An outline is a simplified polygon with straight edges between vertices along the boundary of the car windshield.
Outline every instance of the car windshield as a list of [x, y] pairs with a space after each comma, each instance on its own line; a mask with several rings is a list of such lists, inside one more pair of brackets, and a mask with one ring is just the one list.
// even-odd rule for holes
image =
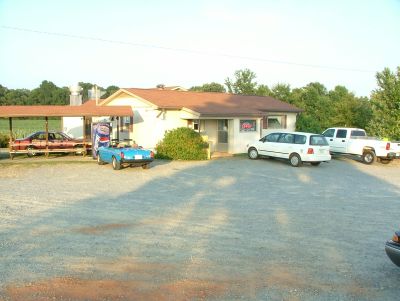
[[63, 132], [60, 132], [60, 135], [64, 136], [64, 138], [69, 139], [74, 139], [72, 137], [67, 134]]
[[311, 135], [310, 138], [310, 145], [314, 145], [325, 146], [329, 145], [325, 137], [321, 135]]

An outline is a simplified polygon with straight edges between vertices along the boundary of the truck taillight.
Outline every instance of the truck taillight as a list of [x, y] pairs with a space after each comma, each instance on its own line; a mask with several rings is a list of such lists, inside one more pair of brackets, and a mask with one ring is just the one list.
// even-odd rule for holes
[[313, 148], [308, 148], [307, 154], [314, 154], [314, 152]]
[[124, 153], [122, 152], [120, 152], [120, 155], [121, 159], [124, 159]]
[[150, 153], [150, 157], [153, 158], [154, 158], [154, 152], [152, 150]]
[[386, 146], [386, 150], [390, 150], [390, 143], [387, 143]]

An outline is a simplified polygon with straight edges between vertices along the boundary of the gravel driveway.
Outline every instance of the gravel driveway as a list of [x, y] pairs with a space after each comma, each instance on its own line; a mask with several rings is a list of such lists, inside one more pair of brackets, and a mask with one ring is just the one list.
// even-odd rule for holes
[[151, 169], [131, 168], [115, 171], [109, 165], [99, 166], [92, 162], [82, 163], [55, 162], [48, 164], [0, 164], [0, 300], [287, 300], [397, 300], [399, 295], [400, 269], [391, 263], [384, 252], [384, 244], [399, 227], [400, 181], [400, 163], [368, 166], [349, 160], [334, 160], [316, 167], [305, 165], [299, 169], [279, 160], [249, 160], [243, 156], [202, 162], [154, 162]]

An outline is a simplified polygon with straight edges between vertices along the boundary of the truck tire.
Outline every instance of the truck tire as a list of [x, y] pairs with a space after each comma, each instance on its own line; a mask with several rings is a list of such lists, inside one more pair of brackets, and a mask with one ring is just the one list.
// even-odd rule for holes
[[376, 158], [375, 153], [371, 150], [366, 150], [363, 152], [362, 159], [363, 163], [367, 164], [368, 165], [372, 164], [375, 160]]
[[379, 161], [381, 164], [388, 164], [394, 159], [381, 158]]

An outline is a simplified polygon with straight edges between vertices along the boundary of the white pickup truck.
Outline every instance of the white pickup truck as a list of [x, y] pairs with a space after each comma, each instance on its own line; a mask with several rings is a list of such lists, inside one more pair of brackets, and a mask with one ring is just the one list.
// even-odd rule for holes
[[365, 164], [372, 164], [377, 157], [381, 163], [388, 163], [400, 155], [400, 154], [391, 149], [391, 143], [375, 137], [368, 137], [365, 130], [356, 128], [330, 128], [323, 132], [323, 134], [326, 138], [330, 146], [330, 152], [333, 154], [338, 154], [351, 155], [360, 157]]

